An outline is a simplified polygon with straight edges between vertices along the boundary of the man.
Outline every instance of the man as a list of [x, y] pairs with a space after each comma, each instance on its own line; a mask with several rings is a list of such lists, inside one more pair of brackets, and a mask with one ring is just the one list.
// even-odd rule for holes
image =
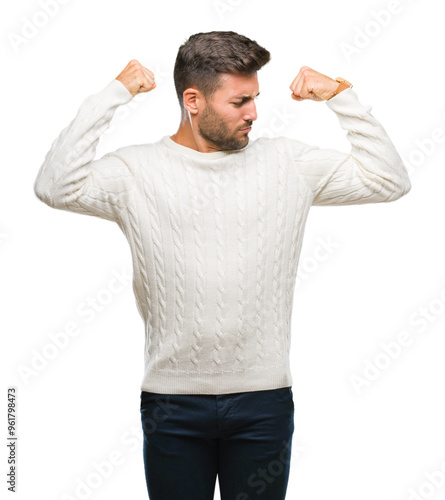
[[52, 207], [100, 217], [117, 223], [130, 244], [134, 268], [134, 290], [138, 309], [145, 322], [144, 376], [141, 385], [141, 416], [144, 435], [144, 462], [148, 492], [151, 500], [212, 500], [217, 474], [222, 500], [285, 499], [295, 418], [289, 357], [293, 291], [306, 219], [311, 205], [340, 205], [391, 202], [407, 194], [412, 186], [401, 159], [382, 126], [359, 100], [350, 83], [342, 79], [335, 80], [304, 65], [290, 86], [292, 99], [322, 101], [335, 112], [351, 146], [350, 154], [324, 149], [284, 137], [249, 140], [249, 133], [257, 117], [255, 101], [259, 94], [257, 73], [270, 59], [270, 53], [254, 41], [231, 31], [193, 34], [179, 49], [173, 75], [181, 111], [181, 122], [177, 132], [154, 143], [123, 147], [94, 161], [96, 145], [118, 106], [127, 103], [136, 95], [156, 88], [154, 73], [133, 59], [104, 89], [84, 100], [76, 117], [53, 143], [34, 184], [37, 197]]

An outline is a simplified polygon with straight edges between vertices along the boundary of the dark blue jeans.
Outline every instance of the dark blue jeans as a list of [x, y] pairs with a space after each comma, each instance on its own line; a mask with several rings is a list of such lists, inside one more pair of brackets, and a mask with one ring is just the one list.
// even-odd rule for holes
[[142, 391], [140, 409], [144, 437], [143, 454], [147, 489], [150, 500], [213, 500], [217, 475], [222, 500], [284, 500], [289, 477], [292, 437], [294, 429], [294, 406], [291, 386], [279, 389], [218, 395], [178, 395], [160, 394]]

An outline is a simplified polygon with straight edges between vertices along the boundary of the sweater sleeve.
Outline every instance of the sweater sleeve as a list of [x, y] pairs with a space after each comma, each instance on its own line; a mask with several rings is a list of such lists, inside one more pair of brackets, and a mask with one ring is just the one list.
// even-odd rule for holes
[[408, 173], [399, 154], [382, 126], [371, 113], [372, 107], [363, 105], [352, 88], [348, 88], [324, 103], [335, 112], [342, 128], [347, 131], [347, 139], [351, 145], [349, 154], [332, 149], [324, 149], [289, 138], [284, 138], [292, 152], [292, 162], [298, 173], [314, 196], [312, 205], [343, 205], [388, 202], [399, 199], [410, 191], [411, 185]]
[[134, 185], [134, 167], [131, 154], [131, 146], [123, 147], [94, 161], [96, 147], [102, 134], [109, 126], [116, 109], [132, 99], [132, 95], [120, 81], [114, 79], [102, 90], [86, 98], [81, 104], [76, 116], [54, 141], [41, 166], [34, 184], [34, 192], [41, 201], [54, 208], [95, 216], [116, 222], [120, 213], [127, 204]]

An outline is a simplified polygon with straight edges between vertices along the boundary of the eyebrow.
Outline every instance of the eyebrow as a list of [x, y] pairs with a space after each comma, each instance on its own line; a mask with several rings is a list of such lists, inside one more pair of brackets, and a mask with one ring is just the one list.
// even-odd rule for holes
[[[245, 100], [248, 99], [252, 99], [252, 97], [250, 95], [244, 94], [242, 95], [233, 96], [232, 99], [241, 99]], [[255, 97], [259, 96], [260, 94], [260, 92], [258, 92]]]

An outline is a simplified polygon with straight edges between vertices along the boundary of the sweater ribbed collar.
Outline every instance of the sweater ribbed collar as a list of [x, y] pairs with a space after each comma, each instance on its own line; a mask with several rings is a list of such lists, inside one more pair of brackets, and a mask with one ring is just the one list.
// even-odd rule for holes
[[177, 143], [171, 139], [169, 135], [162, 137], [161, 142], [169, 148], [177, 151], [191, 158], [207, 160], [214, 160], [224, 158], [234, 154], [239, 154], [245, 151], [251, 146], [253, 140], [249, 140], [249, 143], [243, 148], [238, 150], [222, 151], [218, 151], [207, 153], [201, 152]]

